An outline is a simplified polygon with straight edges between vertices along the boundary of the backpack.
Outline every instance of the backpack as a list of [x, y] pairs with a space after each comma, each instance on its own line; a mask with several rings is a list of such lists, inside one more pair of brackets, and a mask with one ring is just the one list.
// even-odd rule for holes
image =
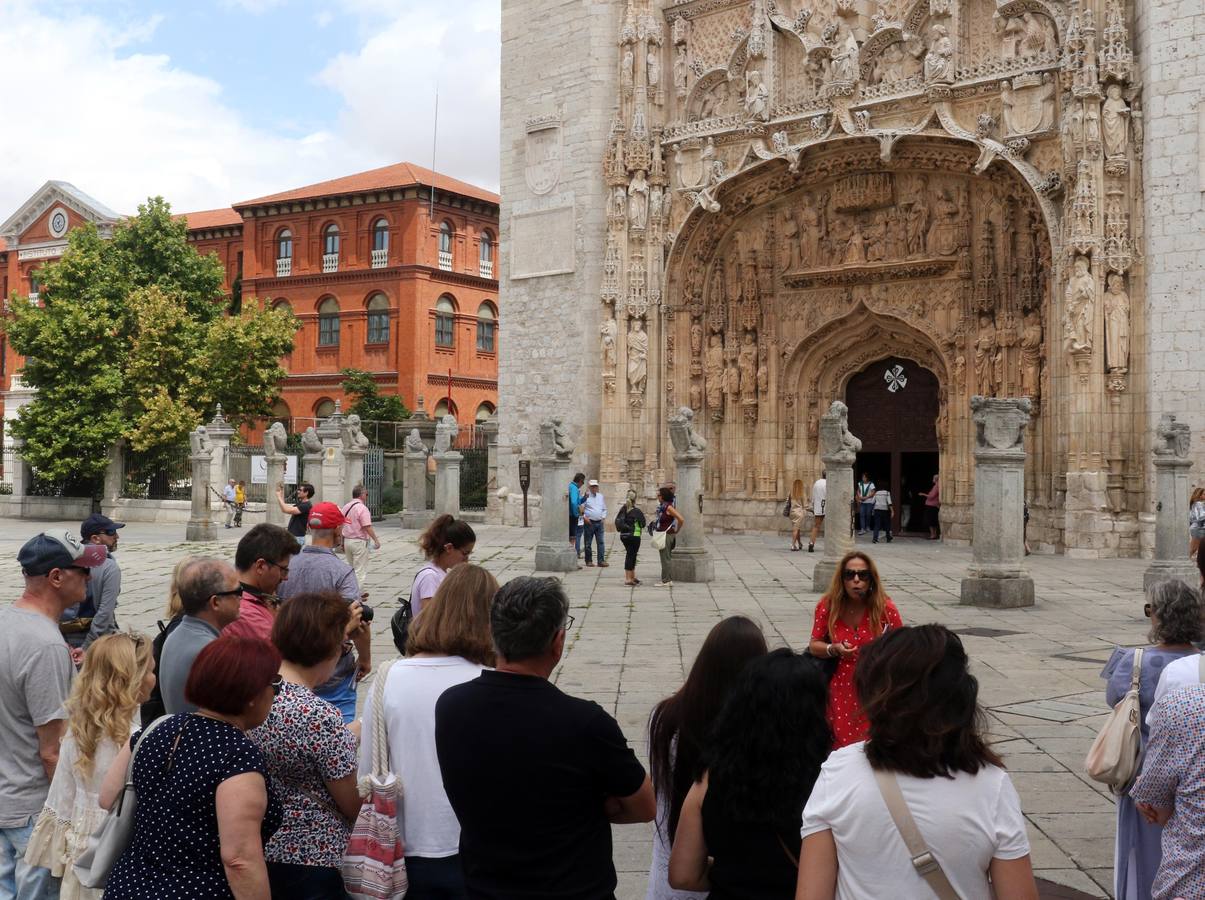
[[1139, 767], [1141, 737], [1140, 728], [1140, 677], [1143, 649], [1135, 649], [1130, 689], [1112, 710], [1093, 743], [1085, 760], [1085, 769], [1091, 779], [1107, 784], [1115, 794], [1124, 793], [1134, 778]]

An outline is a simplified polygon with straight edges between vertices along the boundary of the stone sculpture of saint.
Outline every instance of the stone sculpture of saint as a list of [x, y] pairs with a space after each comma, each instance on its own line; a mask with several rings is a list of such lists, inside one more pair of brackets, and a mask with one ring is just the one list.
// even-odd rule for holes
[[633, 228], [642, 229], [647, 225], [648, 205], [648, 185], [644, 171], [639, 169], [631, 181], [628, 191], [629, 220]]
[[1121, 86], [1111, 83], [1107, 89], [1107, 96], [1102, 108], [1103, 141], [1107, 157], [1123, 157], [1128, 147], [1130, 108], [1121, 95]]
[[676, 93], [680, 97], [684, 97], [688, 94], [689, 76], [689, 68], [687, 60], [687, 48], [685, 44], [677, 45], [674, 66], [674, 81]]
[[849, 31], [840, 50], [832, 55], [831, 75], [834, 81], [853, 82], [858, 80], [859, 72], [859, 47], [853, 33]]
[[714, 412], [722, 411], [725, 373], [724, 354], [721, 336], [713, 333], [710, 338], [709, 345], [707, 349], [704, 369], [705, 373], [705, 390], [707, 404]]
[[1022, 42], [1023, 50], [1023, 55], [1027, 57], [1039, 55], [1054, 48], [1047, 32], [1042, 23], [1034, 13], [1027, 12], [1023, 14], [1024, 30], [1024, 37]]
[[959, 206], [948, 189], [942, 189], [933, 205], [933, 217], [928, 242], [930, 251], [945, 256], [953, 255], [958, 249], [958, 221], [960, 213]]
[[1025, 315], [1019, 343], [1021, 376], [1021, 392], [1023, 396], [1034, 398], [1038, 396], [1042, 347], [1042, 327], [1037, 312], [1032, 310]]
[[942, 25], [934, 25], [930, 32], [931, 42], [924, 61], [924, 74], [926, 82], [948, 83], [953, 81], [953, 45], [946, 28]]
[[768, 90], [762, 79], [761, 73], [755, 69], [748, 73], [745, 103], [746, 113], [750, 119], [762, 121], [768, 119]]
[[1125, 289], [1124, 278], [1118, 273], [1110, 273], [1107, 279], [1107, 287], [1103, 302], [1106, 330], [1106, 367], [1111, 372], [1123, 373], [1128, 371], [1128, 362], [1130, 339], [1130, 315], [1131, 305], [1129, 296]]
[[822, 236], [821, 218], [819, 210], [813, 204], [813, 198], [809, 195], [804, 197], [802, 203], [797, 212], [799, 227], [799, 247], [800, 267], [809, 268], [815, 266], [819, 263], [819, 243]]
[[603, 356], [603, 366], [604, 374], [615, 375], [617, 360], [616, 350], [617, 330], [617, 322], [613, 316], [606, 318], [601, 327], [601, 337]]
[[634, 73], [635, 59], [634, 54], [630, 46], [625, 49], [622, 60], [622, 81], [625, 86], [631, 86], [634, 81]]
[[1084, 136], [1085, 140], [1089, 145], [1101, 142], [1101, 133], [1100, 112], [1094, 103], [1084, 102]]
[[1065, 293], [1065, 309], [1064, 338], [1066, 349], [1073, 353], [1092, 350], [1092, 323], [1096, 291], [1095, 282], [1089, 270], [1089, 262], [1086, 256], [1076, 256], [1073, 266], [1073, 274], [1069, 280]]
[[746, 332], [740, 349], [738, 362], [740, 373], [740, 393], [743, 401], [755, 401], [757, 389], [757, 348], [755, 338], [752, 333]]
[[646, 63], [647, 83], [649, 87], [655, 88], [659, 86], [660, 76], [660, 61], [656, 49], [650, 49], [646, 57]]
[[629, 389], [632, 394], [639, 395], [644, 394], [647, 377], [648, 334], [644, 331], [643, 320], [636, 318], [628, 335], [627, 346], [628, 355], [627, 362], [627, 374]]
[[995, 392], [995, 359], [998, 348], [995, 323], [990, 315], [981, 315], [979, 329], [975, 344], [974, 370], [975, 374], [975, 393], [981, 396], [993, 396]]
[[912, 203], [907, 212], [906, 248], [908, 257], [922, 255], [926, 252], [929, 217], [928, 206], [920, 200]]

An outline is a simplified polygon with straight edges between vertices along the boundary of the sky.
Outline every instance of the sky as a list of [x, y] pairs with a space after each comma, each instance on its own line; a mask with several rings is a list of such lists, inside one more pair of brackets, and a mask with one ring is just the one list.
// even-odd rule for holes
[[0, 0], [0, 71], [8, 98], [6, 126], [0, 130], [0, 222], [50, 179], [67, 181], [119, 213], [132, 213], [148, 196], [163, 195], [178, 213], [208, 209], [400, 161], [431, 167], [436, 90], [439, 104], [435, 166], [438, 171], [496, 191], [499, 178], [500, 0], [198, 0]]

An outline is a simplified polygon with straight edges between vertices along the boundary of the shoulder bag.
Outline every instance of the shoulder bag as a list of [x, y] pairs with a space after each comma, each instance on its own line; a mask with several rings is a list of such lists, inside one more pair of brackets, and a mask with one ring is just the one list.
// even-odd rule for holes
[[1091, 779], [1108, 784], [1115, 793], [1123, 793], [1139, 769], [1140, 747], [1140, 675], [1144, 650], [1139, 648], [1134, 651], [1132, 676], [1129, 690], [1112, 710], [1093, 743], [1085, 760], [1085, 769]]
[[902, 794], [897, 778], [894, 773], [883, 770], [874, 770], [875, 779], [893, 821], [906, 846], [915, 870], [941, 900], [962, 900], [950, 882], [940, 864], [928, 848]]
[[393, 661], [377, 670], [372, 696], [374, 716], [372, 758], [372, 772], [360, 782], [360, 792], [364, 802], [354, 825], [341, 865], [346, 892], [354, 900], [402, 900], [408, 888], [408, 882], [403, 845], [400, 836], [397, 818], [404, 788], [397, 776], [390, 771], [390, 757], [383, 705], [385, 683]]
[[782, 512], [782, 516], [789, 518], [791, 511], [791, 499], [789, 496], [784, 503], [784, 506]]
[[157, 719], [144, 729], [135, 744], [131, 753], [123, 789], [104, 819], [89, 838], [87, 847], [72, 866], [79, 883], [87, 888], [100, 889], [104, 888], [117, 861], [130, 845], [134, 832], [134, 823], [137, 806], [137, 797], [133, 781], [133, 769], [138, 750], [142, 743], [157, 726], [172, 717], [164, 716]]

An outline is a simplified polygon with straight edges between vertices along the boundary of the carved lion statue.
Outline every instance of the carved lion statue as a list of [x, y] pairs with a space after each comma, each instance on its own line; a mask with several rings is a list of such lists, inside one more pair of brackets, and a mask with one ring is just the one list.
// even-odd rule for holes
[[689, 452], [700, 453], [707, 448], [707, 440], [695, 431], [693, 425], [694, 412], [689, 406], [683, 406], [678, 409], [677, 415], [671, 417], [668, 422], [670, 435], [675, 451], [679, 453], [685, 453]]
[[208, 454], [214, 449], [206, 427], [202, 425], [190, 433], [190, 442], [192, 455], [197, 456]]
[[264, 432], [263, 443], [265, 457], [277, 457], [285, 455], [288, 438], [283, 423], [276, 421]]
[[301, 437], [302, 445], [305, 453], [313, 455], [316, 454], [321, 454], [323, 449], [321, 440], [318, 435], [314, 426], [308, 426], [303, 433]]
[[435, 453], [444, 453], [449, 451], [453, 442], [459, 434], [459, 427], [455, 417], [449, 414], [444, 416], [436, 425], [435, 446]]
[[412, 428], [405, 439], [405, 451], [412, 453], [425, 453], [426, 449], [419, 432], [417, 428]]
[[360, 416], [353, 413], [346, 417], [341, 429], [341, 436], [343, 444], [345, 450], [363, 450], [368, 448], [372, 442], [362, 433]]

